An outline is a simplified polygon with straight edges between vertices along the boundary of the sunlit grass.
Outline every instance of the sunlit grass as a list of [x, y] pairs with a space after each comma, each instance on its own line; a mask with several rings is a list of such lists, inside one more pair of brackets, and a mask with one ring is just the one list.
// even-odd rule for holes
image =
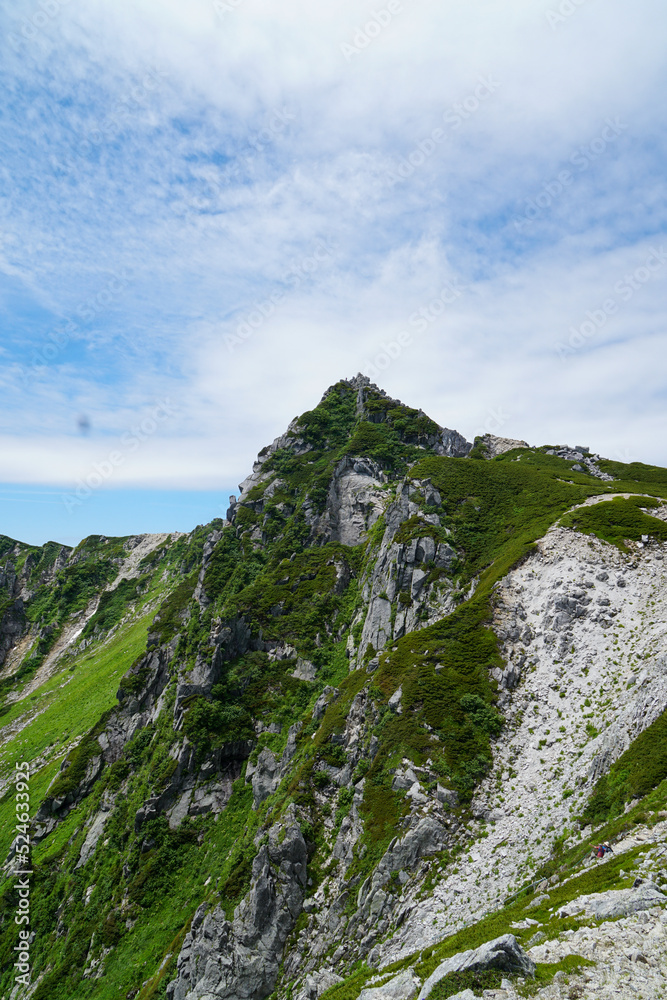
[[[94, 652], [86, 651], [52, 677], [36, 692], [40, 697], [37, 713], [15, 737], [4, 745], [0, 757], [0, 776], [7, 778], [18, 761], [35, 762], [49, 749], [49, 762], [31, 775], [31, 815], [35, 812], [60, 765], [63, 749], [79, 739], [97, 722], [101, 714], [115, 704], [119, 680], [135, 659], [143, 652], [153, 613], [149, 612], [126, 627], [121, 627], [113, 638]], [[11, 787], [0, 802], [0, 855], [5, 858], [13, 837], [14, 800]], [[16, 716], [25, 714], [26, 704], [22, 702]], [[41, 712], [45, 700], [48, 706]]]

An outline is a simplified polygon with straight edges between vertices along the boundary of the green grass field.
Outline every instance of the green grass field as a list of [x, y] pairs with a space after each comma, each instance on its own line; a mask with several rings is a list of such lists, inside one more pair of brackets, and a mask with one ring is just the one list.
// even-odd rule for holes
[[[111, 639], [93, 652], [86, 651], [63, 667], [27, 700], [32, 717], [22, 730], [2, 746], [0, 754], [0, 777], [7, 778], [18, 761], [36, 762], [48, 749], [49, 762], [31, 775], [31, 792], [30, 813], [34, 815], [61, 763], [64, 750], [83, 736], [98, 720], [103, 713], [115, 704], [119, 680], [131, 664], [145, 649], [147, 633], [154, 614], [150, 611], [126, 627], [122, 627]], [[14, 799], [11, 786], [0, 801], [0, 857], [6, 857], [13, 838]], [[2, 720], [3, 725], [25, 715], [27, 708], [25, 700], [16, 704]]]

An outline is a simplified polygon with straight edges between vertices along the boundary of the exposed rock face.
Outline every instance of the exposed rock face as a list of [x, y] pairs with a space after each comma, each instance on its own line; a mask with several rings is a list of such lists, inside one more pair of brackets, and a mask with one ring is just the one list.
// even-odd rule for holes
[[135, 827], [138, 831], [147, 820], [166, 812], [171, 827], [175, 829], [186, 815], [194, 816], [212, 812], [216, 814], [224, 810], [231, 796], [233, 783], [241, 775], [243, 764], [251, 752], [253, 742], [240, 740], [225, 744], [213, 752], [198, 767], [195, 748], [186, 741], [181, 747], [175, 749], [176, 767], [164, 791], [146, 800], [135, 816]]
[[379, 884], [388, 877], [392, 871], [413, 869], [418, 859], [442, 850], [449, 838], [447, 831], [441, 823], [431, 817], [427, 816], [419, 820], [414, 828], [410, 829], [402, 839], [396, 841], [388, 850], [376, 869]]
[[264, 748], [259, 755], [256, 766], [249, 771], [252, 781], [254, 807], [255, 809], [276, 790], [280, 781], [281, 769], [281, 763], [268, 748]]
[[419, 994], [419, 1000], [426, 1000], [436, 984], [446, 976], [454, 972], [473, 971], [482, 971], [492, 969], [498, 969], [507, 973], [518, 973], [522, 975], [533, 975], [535, 971], [535, 963], [520, 946], [513, 935], [508, 934], [484, 944], [480, 948], [460, 953], [442, 962], [423, 985]]
[[583, 472], [587, 472], [595, 478], [605, 481], [613, 481], [613, 476], [602, 471], [599, 467], [600, 455], [590, 455], [588, 448], [579, 447], [571, 448], [567, 446], [547, 450], [547, 454], [554, 455], [567, 461], [576, 463], [572, 466], [572, 471]]
[[415, 975], [413, 969], [406, 969], [388, 982], [382, 986], [366, 989], [361, 992], [359, 1000], [408, 1000], [417, 995], [420, 987], [420, 981]]
[[349, 546], [356, 546], [365, 538], [368, 531], [384, 511], [383, 497], [380, 488], [386, 478], [379, 465], [371, 460], [346, 456], [337, 465], [331, 482], [326, 508], [322, 516], [310, 518], [312, 536], [324, 541], [336, 541]]
[[222, 536], [222, 531], [213, 531], [205, 542], [202, 555], [202, 560], [196, 587], [193, 595], [204, 609], [210, 604], [210, 599], [206, 593], [204, 587], [204, 578], [212, 555], [216, 545]]
[[529, 447], [528, 443], [522, 440], [511, 439], [498, 436], [488, 433], [476, 439], [476, 443], [480, 445], [486, 458], [490, 459], [515, 449], [521, 449]]
[[292, 675], [296, 679], [312, 682], [316, 680], [316, 668], [312, 662], [301, 657], [298, 657], [296, 667]]
[[566, 916], [574, 915], [583, 911], [587, 916], [607, 920], [640, 912], [665, 903], [667, 899], [654, 883], [647, 881], [636, 887], [623, 890], [611, 890], [607, 892], [580, 897], [569, 904], [561, 912]]
[[6, 610], [0, 619], [0, 668], [4, 663], [8, 653], [18, 642], [25, 632], [26, 622], [22, 598], [18, 599]]
[[[115, 589], [121, 581], [138, 577], [138, 563], [170, 537], [165, 534], [145, 534], [124, 538], [121, 552], [115, 549], [112, 556], [106, 558], [118, 569], [114, 579], [103, 584], [99, 593], [92, 597], [85, 608], [80, 608], [64, 620], [41, 627], [32, 623], [26, 618], [25, 607], [43, 587], [58, 586], [57, 578], [60, 571], [71, 571], [90, 558], [95, 545], [102, 546], [110, 540], [101, 535], [89, 549], [85, 541], [75, 549], [49, 541], [40, 551], [17, 542], [0, 559], [0, 597], [8, 597], [10, 601], [0, 616], [0, 672], [5, 679], [14, 675], [27, 656], [36, 657], [38, 664], [34, 677], [21, 691], [19, 699], [24, 700], [51, 675], [61, 657], [85, 646], [91, 640], [80, 638], [85, 627], [96, 611], [102, 594]], [[9, 692], [9, 702], [19, 698], [18, 693]], [[100, 547], [100, 559], [105, 551]]]
[[[8, 599], [0, 616], [0, 671], [6, 678], [17, 670], [25, 653], [38, 636], [30, 632], [24, 609], [25, 602], [31, 598], [40, 586], [52, 583], [57, 572], [67, 565], [73, 551], [70, 547], [53, 543], [55, 551], [50, 562], [44, 568], [40, 568], [39, 553], [16, 541], [8, 548], [0, 561], [0, 592], [4, 591]], [[24, 637], [28, 645], [19, 656], [12, 656]]]
[[[378, 553], [369, 573], [363, 582], [363, 595], [369, 603], [359, 646], [358, 662], [362, 664], [368, 645], [378, 652], [392, 640], [431, 623], [449, 613], [455, 605], [451, 585], [441, 581], [437, 588], [429, 581], [429, 567], [447, 569], [456, 557], [456, 551], [445, 541], [439, 541], [427, 532], [440, 526], [440, 518], [434, 514], [424, 514], [419, 506], [411, 497], [415, 496], [419, 486], [426, 504], [439, 504], [440, 496], [427, 479], [424, 483], [406, 482], [398, 487], [396, 500], [388, 505], [385, 512], [386, 527]], [[417, 536], [407, 541], [395, 541], [396, 536], [407, 520], [419, 519]], [[392, 624], [392, 603], [398, 599], [399, 603]], [[424, 607], [428, 609], [427, 617], [421, 613]]]
[[[498, 904], [527, 873], [524, 838], [528, 838], [533, 855], [546, 857], [557, 831], [568, 823], [571, 808], [583, 806], [594, 785], [637, 735], [649, 726], [667, 707], [667, 638], [660, 623], [667, 619], [667, 582], [662, 546], [649, 546], [624, 554], [613, 546], [556, 526], [538, 544], [537, 551], [508, 574], [496, 590], [494, 621], [506, 666], [495, 675], [500, 687], [500, 702], [510, 723], [496, 743], [494, 769], [477, 791], [472, 809], [489, 823], [483, 851], [473, 861], [462, 864], [458, 875], [443, 878], [430, 901], [418, 903], [407, 916], [395, 938], [382, 946], [382, 961], [391, 962], [461, 926], [461, 922]], [[586, 728], [592, 718], [597, 728]]]
[[[432, 455], [465, 456], [471, 447], [462, 437], [397, 403], [359, 377], [342, 389], [330, 456], [318, 425], [297, 422], [261, 454], [224, 527], [199, 534], [186, 578], [197, 579], [193, 602], [176, 608], [181, 623], [162, 640], [159, 613], [145, 655], [135, 662], [119, 688], [120, 705], [105, 717], [78, 788], [63, 799], [46, 798], [37, 815], [36, 841], [91, 792], [110, 764], [123, 783], [117, 800], [132, 801], [123, 898], [108, 901], [126, 919], [156, 851], [184, 839], [213, 869], [183, 921], [197, 908], [167, 993], [171, 1000], [264, 1000], [270, 994], [315, 1000], [363, 960], [373, 970], [362, 1000], [407, 1000], [432, 988], [418, 979], [419, 962], [383, 983], [386, 964], [420, 952], [497, 906], [548, 857], [554, 838], [580, 813], [596, 781], [667, 705], [663, 545], [633, 542], [628, 553], [555, 526], [523, 561], [497, 582], [488, 600], [504, 663], [491, 653], [493, 685], [479, 689], [503, 711], [505, 729], [492, 738], [466, 716], [472, 743], [488, 753], [472, 778], [445, 751], [460, 737], [446, 712], [450, 689], [422, 715], [424, 703], [453, 670], [443, 629], [434, 628], [410, 660], [410, 638], [393, 658], [391, 644], [450, 615], [474, 590], [466, 550], [480, 510], [469, 483], [500, 468], [480, 462], [439, 462]], [[348, 427], [355, 403], [369, 440], [383, 440], [392, 407], [401, 407], [394, 426], [410, 426], [406, 412], [419, 415], [416, 426], [399, 439], [410, 459], [401, 467], [345, 452], [340, 426]], [[443, 962], [433, 975], [489, 967], [529, 976], [533, 964], [510, 934]], [[664, 897], [649, 881], [638, 887], [575, 900], [577, 915], [592, 919], [654, 911]], [[78, 834], [75, 864], [93, 873], [101, 855], [111, 800], [90, 810]], [[253, 873], [244, 888], [230, 882], [216, 831], [231, 817], [239, 845], [238, 877]], [[554, 882], [544, 878], [515, 927], [532, 931], [540, 907], [550, 908]], [[486, 436], [489, 458], [526, 443]], [[104, 958], [91, 944], [88, 968], [101, 976]], [[429, 446], [431, 479], [418, 477], [422, 454]], [[466, 713], [458, 682], [451, 683], [451, 704]], [[536, 949], [547, 945], [547, 929], [525, 941]], [[221, 565], [233, 584], [209, 583]], [[229, 742], [210, 752], [229, 723]], [[308, 887], [306, 851], [316, 854]], [[577, 460], [592, 472], [587, 452]]]
[[341, 982], [344, 978], [328, 970], [323, 970], [306, 976], [301, 990], [296, 996], [297, 1000], [316, 1000], [322, 993]]
[[[369, 457], [346, 455], [338, 464], [331, 480], [326, 508], [320, 515], [306, 503], [303, 511], [311, 530], [311, 541], [336, 541], [352, 546], [359, 544], [384, 510], [383, 498], [378, 493], [378, 487], [387, 482], [387, 476], [380, 465]], [[289, 426], [288, 430], [260, 452], [252, 473], [239, 487], [240, 496], [231, 498], [227, 518], [234, 523], [240, 507], [247, 506], [256, 511], [262, 511], [265, 502], [281, 483], [274, 473], [267, 468], [268, 461], [279, 449], [288, 448], [295, 455], [307, 454], [312, 448], [301, 435], [298, 417]], [[466, 457], [473, 445], [456, 431], [441, 427], [431, 422], [431, 431], [413, 440], [435, 454], [450, 457]], [[385, 419], [376, 409], [368, 409], [367, 402], [369, 398], [386, 400], [391, 406], [402, 406], [399, 400], [394, 400], [361, 373], [350, 380], [342, 380], [338, 385], [348, 386], [357, 393], [357, 415], [372, 423]], [[251, 490], [270, 479], [262, 499], [254, 501], [250, 499]], [[261, 530], [255, 529], [252, 533], [253, 542], [260, 543], [264, 540]], [[337, 386], [331, 386], [323, 396], [324, 401], [330, 393], [337, 391]], [[427, 417], [422, 411], [416, 411], [418, 416]]]
[[110, 804], [106, 804], [104, 810], [102, 810], [94, 816], [81, 849], [80, 857], [76, 867], [80, 867], [84, 865], [94, 852], [98, 842], [103, 834], [104, 828], [109, 817], [109, 808]]
[[472, 448], [472, 444], [465, 439], [462, 435], [455, 431], [443, 427], [435, 437], [435, 441], [430, 442], [436, 454], [447, 457], [463, 457], [467, 455]]
[[219, 907], [210, 912], [206, 903], [197, 912], [178, 959], [178, 976], [167, 988], [168, 1000], [231, 1000], [238, 997], [261, 1000], [271, 992], [277, 977], [284, 944], [301, 911], [307, 876], [307, 849], [293, 811], [286, 814], [284, 822], [269, 829], [268, 843], [261, 848], [253, 863], [251, 891], [235, 911], [233, 921], [228, 921]]
[[[529, 949], [529, 955], [535, 962], [546, 963], [559, 962], [571, 955], [582, 956], [591, 963], [577, 975], [569, 978], [569, 984], [559, 983], [561, 997], [578, 997], [583, 1000], [589, 996], [626, 998], [635, 997], [641, 1000], [654, 1000], [664, 988], [664, 966], [667, 959], [667, 912], [658, 905], [626, 916], [587, 921], [578, 929], [569, 931], [558, 939], [546, 940]], [[558, 996], [553, 987], [538, 991], [537, 998], [544, 998]]]
[[253, 471], [239, 486], [240, 495], [231, 506], [231, 512], [228, 512], [228, 518], [232, 521], [234, 512], [238, 504], [245, 502], [251, 489], [268, 477], [263, 468], [268, 459], [278, 450], [288, 447], [296, 454], [304, 454], [311, 450], [311, 446], [303, 441], [298, 432], [298, 420], [294, 419], [290, 424], [286, 432], [278, 437], [269, 445], [263, 448], [253, 466]]
[[[175, 829], [185, 817], [223, 811], [231, 797], [233, 783], [241, 774], [243, 763], [252, 751], [253, 743], [249, 741], [236, 741], [222, 746], [197, 766], [195, 750], [186, 740], [174, 753], [175, 766], [167, 785], [160, 794], [149, 797], [135, 814], [135, 831], [140, 831], [145, 822], [163, 813], [167, 814], [170, 827]], [[146, 723], [145, 717], [140, 715], [124, 717], [120, 714], [112, 716], [109, 727], [98, 738], [102, 752], [90, 760], [83, 780], [74, 792], [61, 799], [46, 797], [35, 816], [35, 840], [38, 841], [52, 831], [60, 820], [82, 799], [87, 795], [102, 772], [105, 763], [113, 763], [119, 756], [119, 751]], [[82, 851], [83, 864], [94, 851], [107, 818], [105, 809], [95, 820]]]

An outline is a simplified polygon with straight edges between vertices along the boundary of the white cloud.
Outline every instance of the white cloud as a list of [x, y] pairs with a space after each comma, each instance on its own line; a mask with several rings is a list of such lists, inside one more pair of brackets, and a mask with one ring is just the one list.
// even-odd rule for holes
[[[630, 448], [645, 461], [667, 461], [658, 419], [664, 394], [664, 273], [644, 284], [573, 356], [561, 361], [555, 347], [608, 297], [627, 267], [633, 272], [664, 229], [664, 108], [655, 96], [664, 84], [662, 41], [667, 13], [658, 0], [643, 0], [629, 8], [619, 0], [589, 0], [553, 31], [545, 15], [555, 4], [492, 0], [474, 5], [409, 2], [353, 57], [340, 51], [385, 3], [321, 5], [243, 0], [218, 17], [213, 4], [145, 1], [113, 5], [94, 0], [84, 5], [69, 4], [29, 41], [20, 32], [34, 10], [25, 2], [4, 13], [5, 38], [13, 33], [3, 65], [10, 96], [0, 266], [7, 280], [2, 473], [3, 480], [72, 482], [159, 399], [175, 399], [178, 414], [115, 471], [113, 483], [216, 487], [246, 474], [255, 453], [332, 382], [367, 365], [404, 329], [415, 339], [379, 380], [388, 390], [470, 436], [493, 420], [503, 432], [538, 442], [578, 438], [607, 453]], [[409, 316], [435, 299], [448, 279], [468, 288], [420, 333]], [[44, 370], [32, 370], [54, 329], [68, 321], [76, 326]], [[276, 308], [231, 352], [229, 339], [274, 295]], [[86, 440], [75, 437], [76, 417], [87, 413], [94, 431]], [[624, 123], [602, 150], [599, 141], [608, 119]], [[322, 239], [334, 248], [311, 271], [309, 263]], [[560, 194], [548, 194], [564, 168], [573, 178]], [[409, 175], [394, 184], [389, 178], [407, 159]], [[571, 162], [588, 148], [586, 170]], [[431, 151], [428, 140], [435, 128], [444, 132]]]

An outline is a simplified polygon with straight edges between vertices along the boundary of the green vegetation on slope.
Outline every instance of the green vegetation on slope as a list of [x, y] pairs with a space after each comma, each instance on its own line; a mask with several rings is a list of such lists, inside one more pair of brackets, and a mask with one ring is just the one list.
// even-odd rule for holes
[[627, 552], [626, 540], [640, 541], [643, 535], [662, 541], [667, 541], [667, 523], [645, 513], [640, 508], [654, 508], [659, 506], [659, 502], [648, 497], [616, 497], [611, 500], [580, 508], [566, 515], [562, 521], [563, 526], [572, 527], [585, 534], [593, 534]]
[[[215, 823], [213, 815], [184, 820], [176, 830], [170, 830], [164, 815], [148, 820], [136, 833], [133, 818], [149, 793], [160, 788], [164, 777], [164, 763], [177, 736], [165, 714], [154, 727], [143, 729], [125, 748], [122, 759], [103, 775], [92, 794], [72, 811], [53, 836], [38, 846], [33, 859], [34, 922], [41, 930], [34, 947], [36, 972], [49, 968], [35, 995], [38, 1000], [110, 1000], [138, 991], [167, 954], [173, 954], [173, 941], [181, 943], [196, 908], [205, 899], [220, 904], [230, 913], [247, 890], [256, 847], [253, 840], [265, 814], [251, 812], [252, 790], [242, 779], [235, 782], [223, 823]], [[88, 825], [99, 809], [103, 796], [112, 792], [117, 796], [103, 833], [106, 842], [83, 867], [75, 868]], [[103, 980], [81, 977], [81, 971], [108, 947]], [[0, 962], [4, 967], [11, 953], [14, 935], [6, 934], [0, 947]], [[4, 893], [0, 908], [11, 912], [14, 902], [11, 894]]]
[[98, 594], [101, 589], [115, 577], [117, 561], [123, 554], [122, 547], [113, 545], [108, 553], [84, 549], [80, 546], [75, 552], [80, 558], [57, 573], [54, 583], [42, 585], [27, 606], [27, 615], [30, 620], [44, 626], [60, 626], [65, 618], [73, 612], [83, 610], [91, 599]]
[[599, 824], [623, 812], [626, 803], [632, 799], [643, 797], [667, 777], [667, 711], [665, 711], [645, 730], [640, 734], [612, 766], [609, 772], [599, 780], [582, 816], [582, 822]]
[[636, 462], [628, 464], [606, 460], [602, 460], [599, 464], [601, 469], [623, 483], [631, 482], [643, 485], [651, 484], [655, 487], [667, 488], [667, 469]]
[[[7, 720], [19, 719], [27, 712], [34, 712], [31, 719], [20, 732], [4, 745], [0, 757], [0, 775], [7, 776], [17, 760], [26, 760], [34, 766], [46, 753], [49, 759], [60, 758], [66, 747], [82, 737], [97, 724], [101, 716], [115, 704], [119, 679], [144, 648], [152, 614], [148, 614], [131, 625], [95, 652], [85, 652], [62, 669], [37, 690], [30, 703], [20, 702], [13, 706]], [[0, 856], [6, 857], [12, 838], [14, 804], [11, 798], [0, 800]], [[36, 809], [46, 790], [41, 781], [41, 769], [31, 774], [31, 808]], [[49, 782], [54, 773], [51, 766]]]
[[184, 721], [184, 730], [194, 744], [206, 751], [236, 739], [254, 739], [253, 719], [259, 719], [267, 726], [273, 723], [289, 725], [292, 720], [301, 717], [312, 695], [308, 684], [291, 676], [296, 663], [292, 660], [270, 660], [267, 654], [262, 652], [250, 652], [237, 661], [224, 663], [222, 676], [212, 691], [212, 701], [199, 696], [190, 703]]
[[411, 477], [420, 479], [429, 478], [441, 494], [446, 526], [452, 529], [452, 543], [464, 553], [463, 580], [467, 581], [481, 574], [494, 562], [492, 578], [482, 580], [482, 585], [492, 583], [506, 572], [516, 560], [526, 553], [528, 544], [541, 537], [555, 520], [569, 508], [589, 496], [601, 492], [600, 483], [585, 476], [575, 476], [576, 482], [564, 482], [561, 477], [565, 463], [539, 452], [523, 453], [519, 462], [511, 452], [491, 461], [434, 457], [424, 458], [411, 469]]
[[117, 624], [127, 613], [131, 605], [149, 584], [149, 576], [147, 574], [138, 579], [122, 579], [116, 588], [110, 591], [102, 592], [96, 612], [88, 621], [82, 633], [84, 637], [88, 637], [98, 632], [107, 632]]
[[[148, 575], [165, 565], [180, 572], [150, 628], [150, 648], [170, 646], [174, 653], [163, 714], [136, 735], [90, 793], [37, 849], [35, 897], [41, 935], [36, 947], [36, 972], [47, 972], [35, 1000], [162, 996], [193, 912], [204, 901], [220, 904], [229, 917], [248, 888], [257, 844], [291, 801], [308, 811], [311, 821], [303, 824], [313, 891], [331, 870], [331, 815], [336, 833], [354, 798], [351, 788], [339, 789], [329, 771], [346, 763], [340, 738], [354, 700], [360, 695], [370, 727], [352, 780], [365, 776], [361, 814], [365, 825], [348, 878], [369, 875], [396, 834], [407, 811], [406, 794], [392, 789], [395, 768], [405, 756], [460, 793], [462, 819], [475, 787], [490, 767], [493, 743], [502, 727], [489, 670], [502, 664], [490, 622], [493, 585], [567, 509], [593, 495], [619, 489], [573, 471], [569, 463], [531, 448], [489, 461], [440, 458], [427, 450], [437, 426], [421, 413], [371, 394], [360, 417], [356, 392], [340, 382], [320, 405], [296, 421], [293, 440], [266, 461], [270, 479], [252, 489], [237, 512], [235, 528], [224, 528], [202, 580], [209, 603], [193, 600], [205, 539], [218, 522], [146, 559], [140, 570]], [[381, 518], [361, 545], [351, 548], [316, 537], [308, 523], [325, 508], [336, 466], [348, 454], [378, 461], [391, 478], [429, 479], [442, 495], [442, 506], [422, 512], [439, 514], [442, 528], [415, 517], [401, 528], [399, 543], [427, 535], [453, 545], [462, 556], [453, 569], [462, 603], [449, 617], [398, 640], [380, 655], [376, 672], [351, 671], [345, 647], [351, 631], [358, 643], [362, 628], [360, 586], [377, 550], [386, 523]], [[251, 787], [239, 778], [224, 814], [187, 819], [173, 831], [163, 815], [134, 826], [138, 809], [169, 786], [184, 734], [195, 744], [197, 762], [227, 742], [255, 738], [256, 723], [280, 725], [282, 732], [261, 732], [251, 760], [265, 747], [282, 754], [290, 726], [300, 722], [291, 768], [275, 793], [254, 811]], [[150, 670], [141, 658], [142, 639], [131, 649], [122, 644], [130, 629], [75, 662], [72, 680], [57, 693], [59, 700], [85, 671], [101, 681], [95, 711], [71, 726], [34, 781], [41, 797], [57, 769], [54, 753], [84, 736], [52, 790], [64, 794], [73, 788], [96, 749], [96, 737], [120, 674], [125, 695], [140, 695]], [[257, 650], [216, 665], [219, 675], [209, 697], [197, 693], [184, 703], [183, 729], [175, 732], [172, 713], [177, 681], [187, 684], [191, 668], [211, 664], [219, 637], [249, 634], [253, 642], [287, 642], [316, 666], [317, 680], [311, 683], [293, 678], [294, 657], [279, 661]], [[418, 956], [421, 972], [450, 953], [506, 931], [509, 920], [520, 918], [531, 899], [527, 893], [502, 913]], [[135, 600], [147, 600], [141, 579], [105, 595], [85, 635], [95, 638], [118, 622]], [[58, 624], [86, 598], [86, 573], [72, 575], [66, 605], [44, 592], [34, 607], [37, 622]], [[97, 851], [80, 869], [75, 867], [90, 822], [99, 810], [103, 794], [116, 800]], [[82, 568], [93, 556], [104, 579], [107, 540], [99, 539], [79, 553]], [[37, 717], [11, 751], [31, 743], [36, 752], [47, 749]], [[313, 704], [327, 682], [337, 687], [321, 720], [312, 718]], [[102, 980], [80, 976], [108, 947]], [[104, 685], [103, 649], [119, 653]], [[402, 686], [401, 713], [389, 710], [387, 701]], [[0, 963], [6, 971], [10, 940], [0, 950]], [[464, 588], [475, 578], [478, 589], [464, 601]], [[49, 723], [61, 735], [64, 719], [53, 715]], [[49, 691], [65, 678], [61, 671]]]
[[269, 565], [252, 584], [230, 599], [226, 607], [227, 612], [238, 612], [254, 621], [268, 639], [278, 639], [314, 648], [316, 635], [321, 631], [324, 623], [342, 625], [336, 621], [346, 605], [345, 595], [337, 587], [338, 578], [349, 579], [359, 571], [360, 552], [337, 543], [328, 544], [299, 551], [292, 560], [286, 559]]
[[34, 674], [54, 645], [66, 620], [73, 614], [84, 610], [88, 604], [116, 575], [118, 562], [124, 553], [123, 545], [124, 539], [109, 540], [100, 536], [93, 536], [85, 540], [75, 549], [67, 566], [57, 572], [53, 583], [42, 583], [25, 606], [25, 616], [37, 631], [37, 637], [21, 667], [19, 679], [25, 681]]

